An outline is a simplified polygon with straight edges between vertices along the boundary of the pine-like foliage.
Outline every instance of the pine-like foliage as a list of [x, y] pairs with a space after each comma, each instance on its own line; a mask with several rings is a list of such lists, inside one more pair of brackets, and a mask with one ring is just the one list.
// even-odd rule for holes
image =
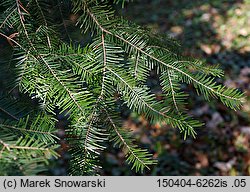
[[[137, 171], [142, 171], [157, 162], [147, 150], [138, 147], [132, 137], [131, 132], [123, 128], [119, 112], [119, 107], [121, 102], [134, 112], [144, 116], [152, 122], [163, 122], [179, 129], [184, 138], [196, 135], [195, 129], [203, 124], [185, 114], [185, 104], [189, 95], [181, 89], [181, 84], [185, 83], [193, 85], [198, 94], [203, 95], [205, 99], [218, 98], [225, 105], [235, 110], [240, 107], [243, 94], [236, 90], [229, 88], [217, 83], [215, 78], [222, 77], [222, 71], [215, 66], [207, 66], [201, 61], [184, 57], [181, 53], [181, 49], [177, 42], [167, 37], [151, 33], [146, 29], [117, 16], [113, 8], [114, 3], [124, 5], [125, 0], [74, 0], [70, 1], [44, 0], [4, 0], [1, 4], [3, 11], [0, 16], [0, 35], [12, 48], [13, 53], [9, 59], [10, 65], [1, 62], [2, 67], [7, 65], [7, 72], [1, 69], [1, 85], [5, 90], [0, 99], [0, 163], [9, 166], [24, 170], [23, 174], [35, 174], [44, 169], [44, 164], [52, 157], [58, 157], [56, 150], [58, 139], [56, 135], [56, 111], [64, 115], [69, 123], [66, 129], [66, 137], [71, 157], [69, 168], [69, 175], [95, 175], [100, 166], [98, 159], [99, 155], [105, 148], [106, 142], [110, 141], [123, 150], [128, 163]], [[65, 40], [62, 33], [67, 33], [66, 16], [71, 12], [64, 7], [72, 7], [72, 12], [77, 18], [76, 26], [85, 34], [91, 34], [91, 43], [86, 46], [76, 43], [69, 37]], [[155, 95], [146, 83], [152, 69], [158, 74], [163, 93], [163, 100], [157, 100]], [[39, 108], [26, 109], [21, 100], [12, 93], [18, 89], [21, 94], [28, 95], [31, 99], [39, 102]], [[7, 81], [2, 78], [7, 74], [11, 74]]]

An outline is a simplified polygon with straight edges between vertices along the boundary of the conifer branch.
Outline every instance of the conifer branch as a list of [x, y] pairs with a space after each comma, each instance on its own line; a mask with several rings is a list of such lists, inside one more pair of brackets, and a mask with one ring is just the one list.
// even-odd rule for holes
[[[0, 14], [0, 36], [4, 37], [14, 49], [13, 69], [17, 75], [15, 82], [21, 93], [27, 93], [29, 99], [40, 103], [40, 108], [24, 113], [29, 114], [26, 118], [22, 110], [13, 109], [13, 104], [7, 105], [0, 99], [0, 154], [1, 159], [15, 163], [18, 167], [29, 166], [34, 154], [37, 158], [33, 163], [39, 172], [40, 164], [45, 165], [50, 157], [59, 157], [56, 152], [55, 119], [57, 113], [67, 118], [67, 125], [65, 138], [68, 143], [71, 157], [69, 165], [69, 174], [76, 175], [94, 175], [100, 167], [99, 156], [105, 147], [104, 143], [108, 138], [117, 146], [122, 148], [127, 161], [137, 173], [149, 167], [156, 162], [147, 151], [134, 144], [133, 135], [129, 130], [123, 129], [120, 116], [116, 111], [121, 109], [121, 104], [126, 105], [131, 111], [144, 116], [151, 122], [162, 122], [179, 129], [185, 139], [189, 136], [196, 136], [195, 128], [202, 126], [200, 122], [191, 118], [185, 111], [185, 102], [188, 96], [181, 88], [182, 83], [192, 84], [197, 92], [208, 100], [212, 97], [220, 99], [223, 104], [233, 109], [239, 109], [244, 95], [237, 90], [229, 88], [217, 83], [215, 77], [222, 77], [222, 71], [215, 66], [206, 66], [203, 62], [182, 56], [179, 44], [171, 39], [151, 33], [126, 20], [116, 17], [109, 0], [72, 0], [73, 7], [72, 12], [78, 15], [77, 26], [86, 33], [91, 33], [91, 44], [86, 46], [76, 42], [66, 43], [59, 26], [55, 19], [61, 18], [65, 31], [70, 39], [63, 15], [63, 5], [57, 0], [53, 1], [35, 0], [22, 4], [20, 0], [7, 0], [3, 3], [6, 11]], [[160, 101], [146, 82], [153, 69], [157, 76], [164, 95]], [[114, 0], [111, 2], [124, 4], [127, 0]], [[11, 30], [12, 35], [7, 34]], [[59, 12], [54, 11], [59, 8]]]
[[[4, 112], [6, 114], [15, 120], [19, 120], [19, 119], [7, 111], [1, 107], [0, 106], [0, 111]], [[1, 127], [1, 123], [0, 125]]]
[[[151, 53], [149, 53], [138, 46], [137, 46], [126, 39], [120, 35], [108, 29], [103, 26], [102, 25], [91, 11], [86, 2], [82, 5], [84, 5], [84, 8], [89, 15], [92, 19], [98, 28], [102, 31], [114, 37], [115, 37], [128, 45], [132, 47], [149, 58], [168, 68], [176, 71], [183, 75], [192, 81], [196, 84], [208, 90], [213, 94], [218, 96], [221, 98], [223, 98], [235, 101], [241, 103], [242, 101], [242, 95], [238, 95], [238, 97], [234, 97], [223, 93], [223, 87], [219, 88], [221, 89], [216, 89], [209, 86], [199, 81], [188, 73], [183, 70], [182, 70], [179, 68], [175, 67], [175, 63], [176, 64], [186, 61], [176, 61], [171, 64], [165, 62], [156, 57]], [[228, 104], [229, 107], [235, 108], [233, 105]], [[238, 106], [237, 104], [236, 107]]]
[[1, 24], [0, 27], [0, 29], [3, 28], [3, 27], [11, 16], [12, 16], [12, 14], [16, 12], [16, 8], [14, 9], [9, 13]]
[[[41, 8], [39, 2], [38, 4], [38, 0], [35, 0], [36, 4], [43, 19], [43, 21], [46, 27], [48, 27], [48, 25], [44, 14]], [[47, 35], [47, 39], [49, 48], [52, 48], [50, 38], [48, 34]]]
[[115, 132], [123, 144], [126, 149], [127, 149], [129, 154], [130, 154], [145, 167], [148, 169], [150, 168], [139, 158], [138, 157], [131, 148], [129, 144], [127, 144], [127, 143], [123, 137], [118, 130], [118, 129], [112, 119], [109, 115], [107, 111], [105, 110], [107, 117], [107, 118], [111, 124]]
[[57, 136], [54, 136], [51, 132], [41, 131], [28, 129], [19, 127], [12, 126], [4, 124], [0, 124], [0, 127], [5, 128], [11, 129], [23, 132], [37, 133], [47, 135], [53, 137], [57, 138], [55, 137]]
[[171, 76], [169, 70], [167, 70], [168, 77], [171, 90], [172, 95], [171, 93], [173, 99], [174, 105], [177, 111], [178, 113], [179, 111], [175, 97], [175, 90], [174, 90], [172, 81]]

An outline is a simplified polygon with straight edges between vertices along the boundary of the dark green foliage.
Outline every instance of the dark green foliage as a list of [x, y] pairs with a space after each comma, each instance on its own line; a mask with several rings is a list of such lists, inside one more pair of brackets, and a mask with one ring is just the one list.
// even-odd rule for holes
[[[0, 126], [1, 162], [13, 163], [13, 167], [24, 167], [32, 163], [33, 172], [23, 172], [23, 174], [29, 174], [41, 171], [41, 167], [49, 158], [58, 156], [55, 150], [58, 139], [55, 135], [56, 111], [67, 118], [69, 125], [66, 129], [66, 136], [71, 156], [69, 175], [95, 175], [100, 166], [98, 159], [99, 155], [105, 148], [105, 142], [110, 141], [116, 146], [123, 149], [128, 163], [137, 171], [142, 171], [157, 161], [144, 149], [140, 149], [132, 138], [132, 133], [123, 128], [117, 103], [118, 99], [131, 110], [144, 116], [152, 122], [164, 122], [180, 130], [184, 137], [196, 135], [195, 129], [203, 124], [185, 114], [185, 104], [188, 94], [183, 92], [180, 87], [182, 83], [193, 84], [198, 94], [202, 94], [208, 101], [212, 97], [218, 98], [227, 106], [233, 109], [239, 109], [243, 94], [236, 90], [227, 88], [216, 83], [215, 77], [222, 77], [222, 71], [215, 66], [207, 66], [198, 60], [186, 58], [181, 55], [181, 48], [175, 41], [166, 37], [150, 33], [149, 31], [123, 19], [115, 16], [115, 12], [110, 4], [110, 1], [86, 0], [72, 0], [73, 13], [77, 16], [76, 24], [84, 34], [91, 33], [92, 43], [84, 47], [73, 42], [67, 43], [61, 36], [60, 26], [53, 19], [58, 17], [54, 10], [63, 6], [60, 1], [34, 0], [8, 0], [1, 4], [5, 10], [0, 17], [0, 35], [13, 46], [13, 58], [11, 59], [14, 64], [10, 69], [15, 71], [15, 84], [11, 83], [10, 93], [17, 89], [22, 93], [29, 95], [32, 100], [38, 100], [39, 108], [24, 117], [16, 116], [25, 109], [12, 110], [13, 105], [5, 102], [3, 97], [0, 101], [0, 110], [3, 114]], [[152, 69], [156, 71], [159, 76], [163, 92], [163, 100], [159, 101], [146, 83]], [[115, 3], [125, 4], [125, 0], [114, 0]], [[64, 23], [62, 8], [59, 16]]]

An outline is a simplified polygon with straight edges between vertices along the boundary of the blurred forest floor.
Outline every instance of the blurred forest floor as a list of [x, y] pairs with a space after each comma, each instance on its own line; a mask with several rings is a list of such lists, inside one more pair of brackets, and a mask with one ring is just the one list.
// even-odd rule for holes
[[[190, 138], [185, 141], [180, 136], [179, 131], [165, 125], [150, 125], [142, 116], [138, 117], [134, 114], [130, 114], [124, 124], [125, 127], [130, 127], [134, 132], [135, 136], [142, 145], [150, 150], [160, 162], [142, 175], [250, 175], [250, 103], [250, 8], [250, 0], [201, 0], [197, 1], [183, 0], [136, 0], [120, 12], [130, 20], [149, 28], [154, 32], [159, 33], [165, 33], [178, 40], [183, 47], [185, 55], [191, 56], [205, 60], [209, 65], [220, 64], [225, 71], [225, 75], [223, 82], [226, 86], [238, 88], [246, 93], [246, 99], [240, 111], [233, 111], [222, 105], [219, 101], [213, 100], [209, 102], [204, 101], [202, 97], [192, 94], [188, 105], [189, 113], [206, 124], [197, 131], [198, 134], [196, 139]], [[110, 147], [106, 151], [102, 157], [103, 170], [100, 174], [107, 175], [135, 175], [124, 162], [124, 155], [119, 150], [115, 150]], [[157, 89], [157, 80], [153, 78], [149, 80], [149, 84]], [[187, 87], [188, 91], [192, 92], [192, 87]]]

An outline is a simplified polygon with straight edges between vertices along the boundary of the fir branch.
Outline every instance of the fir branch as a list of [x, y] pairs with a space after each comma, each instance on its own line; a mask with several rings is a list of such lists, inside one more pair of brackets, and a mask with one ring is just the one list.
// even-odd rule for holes
[[[55, 119], [46, 113], [56, 114], [56, 110], [67, 118], [68, 124], [66, 131], [66, 138], [71, 156], [70, 165], [70, 175], [94, 175], [100, 167], [99, 156], [105, 147], [104, 142], [109, 138], [117, 146], [122, 148], [128, 162], [135, 171], [142, 171], [156, 162], [147, 151], [135, 145], [130, 131], [122, 128], [121, 120], [116, 112], [118, 107], [117, 100], [128, 107], [132, 111], [144, 116], [152, 122], [163, 122], [179, 129], [185, 140], [188, 135], [196, 136], [195, 128], [203, 125], [199, 121], [193, 119], [184, 112], [186, 95], [180, 88], [182, 83], [192, 84], [198, 93], [208, 100], [212, 97], [219, 98], [223, 104], [233, 109], [238, 109], [241, 104], [243, 95], [238, 90], [229, 88], [216, 83], [215, 77], [222, 77], [222, 71], [215, 66], [208, 66], [203, 62], [182, 56], [180, 47], [176, 41], [154, 34], [131, 23], [115, 16], [114, 11], [108, 0], [99, 1], [93, 0], [72, 0], [74, 13], [79, 15], [77, 23], [80, 29], [91, 33], [93, 39], [91, 44], [84, 47], [80, 44], [74, 43], [63, 43], [56, 32], [57, 27], [51, 16], [56, 12], [49, 10], [57, 7], [67, 34], [67, 30], [62, 13], [61, 3], [57, 0], [49, 3], [43, 0], [34, 0], [26, 2], [25, 6], [18, 0], [13, 1], [8, 0], [3, 3], [7, 10], [0, 17], [0, 33], [14, 48], [15, 69], [17, 70], [16, 85], [21, 92], [28, 93], [31, 99], [37, 98], [42, 107], [27, 117], [19, 116], [20, 110], [12, 110], [12, 105], [3, 105], [0, 98], [0, 111], [5, 119], [0, 124], [0, 156], [7, 162], [13, 162], [13, 158], [17, 158], [17, 166], [29, 166], [28, 161], [37, 157], [37, 168], [40, 169], [40, 163], [44, 164], [49, 158], [58, 156], [55, 151], [57, 138], [54, 133], [54, 127]], [[152, 69], [157, 72], [164, 95], [163, 100], [158, 101], [146, 83]], [[111, 2], [124, 4], [127, 0], [115, 0]], [[8, 36], [5, 29], [10, 29], [15, 32]]]
[[128, 131], [126, 130], [123, 131], [117, 127], [117, 123], [115, 123], [113, 119], [109, 114], [109, 113], [105, 107], [104, 109], [105, 115], [110, 125], [110, 128], [114, 134], [111, 134], [111, 140], [115, 142], [113, 143], [118, 146], [123, 148], [123, 152], [124, 152], [127, 159], [128, 164], [133, 164], [131, 169], [135, 169], [137, 172], [139, 171], [143, 172], [144, 168], [150, 169], [149, 166], [156, 163], [156, 160], [153, 160], [150, 154], [147, 153], [147, 150], [140, 149], [135, 145], [132, 144], [133, 138], [132, 140], [130, 135]]
[[[38, 0], [35, 0], [36, 4], [36, 6], [37, 6], [40, 13], [42, 17], [43, 22], [46, 27], [48, 27], [48, 26], [45, 16], [39, 3]], [[50, 38], [48, 34], [47, 35], [47, 40], [49, 48], [52, 48]]]
[[[13, 115], [1, 107], [0, 106], [0, 111], [4, 112], [6, 114], [15, 120], [18, 120], [18, 118]], [[1, 127], [1, 123], [0, 125]]]
[[178, 113], [179, 111], [175, 97], [175, 91], [173, 87], [173, 83], [171, 77], [170, 72], [171, 71], [167, 70], [168, 78], [171, 90], [171, 94], [173, 99], [174, 105], [177, 111]]
[[[117, 33], [118, 32], [113, 30], [113, 31], [106, 28], [99, 22], [94, 13], [92, 13], [90, 8], [89, 8], [87, 3], [84, 1], [86, 3], [83, 3], [84, 9], [89, 15], [92, 19], [96, 26], [102, 31], [114, 37], [133, 48], [146, 56], [150, 59], [168, 68], [176, 71], [183, 75], [194, 83], [198, 85], [198, 87], [203, 87], [208, 90], [210, 91], [206, 93], [211, 93], [211, 95], [216, 95], [220, 98], [222, 102], [233, 109], [237, 109], [240, 105], [242, 102], [242, 98], [243, 94], [237, 93], [231, 96], [232, 95], [228, 95], [225, 93], [230, 93], [230, 90], [228, 90], [223, 87], [218, 87], [218, 88], [215, 86], [213, 87], [200, 81], [194, 76], [187, 72], [177, 67], [175, 67], [175, 65], [186, 61], [176, 61], [172, 63], [167, 63], [160, 59], [154, 56], [150, 51], [146, 51], [141, 48], [140, 46], [133, 43], [132, 44], [130, 40], [128, 40], [121, 35]], [[226, 99], [230, 100], [227, 102], [224, 100]]]

